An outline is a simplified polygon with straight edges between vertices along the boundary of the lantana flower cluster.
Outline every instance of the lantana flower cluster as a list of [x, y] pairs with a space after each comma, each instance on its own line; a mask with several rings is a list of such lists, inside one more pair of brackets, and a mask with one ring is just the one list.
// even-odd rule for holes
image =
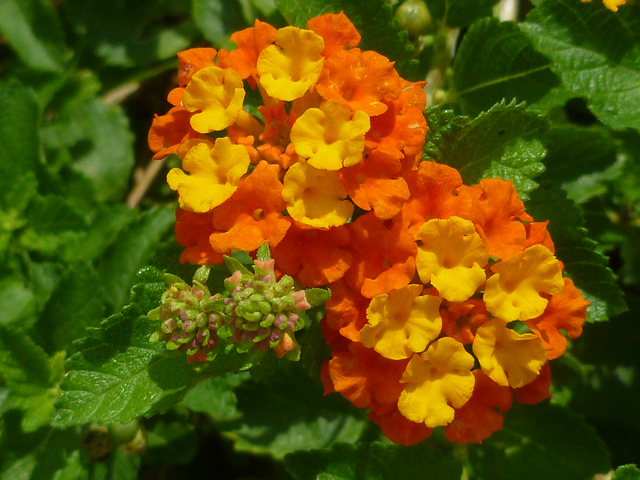
[[[392, 62], [378, 53], [358, 49], [360, 35], [344, 14], [327, 14], [308, 21], [307, 29], [288, 27], [277, 30], [262, 21], [230, 37], [239, 47], [231, 52], [208, 49], [189, 50], [180, 54], [179, 86], [168, 95], [174, 107], [164, 116], [156, 116], [148, 138], [157, 159], [174, 152], [182, 159], [182, 168], [169, 171], [168, 183], [179, 195], [176, 238], [185, 248], [180, 261], [214, 265], [233, 249], [252, 252], [265, 242], [270, 246], [277, 272], [291, 276], [304, 287], [328, 286], [332, 292], [321, 327], [332, 353], [321, 369], [326, 393], [337, 392], [368, 413], [392, 442], [410, 445], [426, 439], [436, 427], [443, 427], [450, 442], [480, 442], [502, 427], [502, 417], [514, 400], [532, 404], [549, 397], [550, 375], [548, 361], [563, 354], [569, 337], [580, 336], [588, 304], [569, 278], [565, 278], [546, 225], [528, 215], [511, 181], [488, 178], [473, 186], [464, 185], [457, 169], [421, 159], [427, 127], [423, 112], [426, 101], [422, 82], [411, 83], [399, 77]], [[247, 92], [258, 92], [263, 103], [255, 109], [244, 103]]]
[[285, 274], [277, 281], [274, 269], [274, 259], [255, 260], [252, 272], [232, 258], [226, 257], [227, 264], [234, 273], [224, 281], [226, 291], [212, 295], [206, 283], [209, 273], [208, 266], [203, 266], [197, 271], [191, 285], [175, 275], [165, 274], [165, 280], [168, 285], [161, 299], [161, 305], [147, 314], [150, 319], [160, 321], [159, 330], [152, 339], [156, 341], [163, 340], [167, 349], [187, 352], [188, 363], [214, 360], [221, 340], [233, 345], [238, 352], [244, 353], [254, 349], [267, 350], [271, 347], [280, 358], [299, 359], [300, 349], [294, 333], [304, 327], [304, 320], [297, 314], [312, 307], [307, 300], [305, 290], [295, 290], [293, 279]]

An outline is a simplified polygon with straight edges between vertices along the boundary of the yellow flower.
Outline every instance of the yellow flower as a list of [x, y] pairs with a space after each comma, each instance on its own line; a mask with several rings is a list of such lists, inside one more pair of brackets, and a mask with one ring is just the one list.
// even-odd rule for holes
[[422, 243], [418, 248], [416, 260], [416, 265], [421, 281], [426, 284], [430, 282], [444, 299], [456, 302], [464, 301], [471, 297], [475, 292], [485, 281], [486, 276], [483, 267], [488, 263], [488, 254], [481, 237], [477, 234], [473, 223], [459, 217], [453, 216], [447, 219], [431, 219], [421, 226], [416, 235], [417, 240]]
[[260, 77], [260, 83], [270, 97], [285, 101], [290, 101], [302, 97], [310, 88], [316, 84], [323, 66], [323, 58], [321, 54], [324, 48], [324, 41], [320, 36], [309, 30], [305, 30], [295, 27], [286, 27], [278, 30], [275, 40], [275, 45], [271, 45], [262, 51], [258, 58], [257, 65], [257, 70]]
[[347, 200], [342, 200], [348, 196], [340, 181], [336, 172], [317, 169], [302, 160], [290, 167], [284, 177], [284, 187], [282, 191], [282, 197], [287, 204], [287, 211], [294, 220], [318, 228], [327, 229], [333, 226], [343, 225], [353, 213], [353, 204]]
[[179, 192], [180, 208], [197, 213], [205, 213], [227, 200], [236, 191], [238, 181], [247, 171], [250, 161], [246, 147], [239, 145], [234, 145], [228, 137], [216, 139], [214, 146], [210, 147], [209, 142], [202, 142], [192, 147], [185, 156], [182, 163], [183, 169], [191, 174], [187, 176], [182, 170], [175, 168], [168, 173], [167, 180], [171, 189]]
[[460, 408], [470, 399], [475, 383], [475, 378], [471, 370], [474, 364], [474, 359], [464, 348], [462, 344], [449, 337], [443, 337], [432, 344], [426, 352], [421, 355], [414, 355], [407, 366], [400, 381], [406, 385], [398, 400], [398, 409], [403, 416], [416, 423], [425, 423], [427, 427], [432, 428], [446, 425], [453, 420], [455, 412], [454, 408]]
[[559, 262], [548, 248], [540, 244], [536, 244], [493, 265], [490, 269], [496, 273], [487, 280], [483, 299], [489, 312], [506, 322], [536, 318], [543, 313], [548, 302], [540, 293], [556, 294], [561, 292], [564, 286]]
[[339, 103], [331, 101], [326, 101], [321, 104], [319, 108], [310, 108], [301, 115], [292, 126], [290, 138], [298, 155], [308, 159], [308, 163], [316, 168], [334, 170], [355, 165], [361, 161], [364, 148], [364, 135], [370, 128], [369, 116], [363, 111], [356, 111], [351, 119], [351, 112], [349, 108]]
[[[614, 12], [618, 12], [618, 6], [626, 4], [626, 0], [603, 0], [604, 5], [610, 10]], [[582, 2], [589, 2], [592, 0], [582, 0]]]
[[200, 133], [206, 133], [223, 130], [233, 124], [243, 106], [245, 92], [242, 81], [237, 73], [233, 70], [220, 68], [212, 66], [200, 70], [192, 76], [190, 82], [185, 89], [182, 101], [184, 107], [190, 112], [201, 111], [192, 116], [190, 122], [193, 129]]
[[442, 320], [439, 313], [439, 307], [442, 300], [440, 297], [426, 295], [420, 296], [423, 286], [412, 284], [399, 290], [394, 290], [389, 294], [378, 295], [372, 299], [366, 312], [368, 322], [360, 332], [360, 339], [363, 345], [376, 351], [385, 357], [394, 360], [409, 358], [412, 354], [424, 351], [428, 344], [438, 336], [442, 327]]
[[534, 380], [547, 360], [546, 349], [537, 337], [533, 334], [519, 334], [513, 330], [508, 328], [505, 322], [496, 317], [480, 327], [477, 331], [473, 343], [473, 351], [480, 363], [482, 370], [495, 382], [500, 385], [518, 388]]

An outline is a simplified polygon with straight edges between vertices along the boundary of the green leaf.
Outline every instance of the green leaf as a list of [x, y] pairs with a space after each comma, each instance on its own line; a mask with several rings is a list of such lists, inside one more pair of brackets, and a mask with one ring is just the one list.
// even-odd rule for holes
[[73, 121], [83, 132], [83, 138], [77, 145], [73, 152], [74, 162], [72, 166], [73, 171], [80, 174], [89, 181], [95, 192], [96, 199], [101, 202], [112, 200], [121, 200], [128, 186], [130, 174], [135, 162], [133, 151], [133, 138], [126, 115], [118, 106], [107, 105], [97, 100], [91, 100], [80, 107], [75, 113]]
[[308, 329], [303, 332], [299, 339], [299, 343], [302, 351], [302, 363], [308, 371], [310, 376], [319, 376], [321, 366], [324, 361], [331, 358], [331, 351], [323, 334], [320, 326], [320, 322], [324, 315], [324, 309], [315, 308], [309, 312], [310, 322], [311, 324]]
[[64, 430], [58, 430], [51, 428], [44, 428], [32, 433], [25, 433], [20, 429], [21, 422], [20, 415], [16, 411], [7, 413], [3, 418], [3, 426], [0, 437], [0, 450], [3, 454], [0, 458], [0, 479], [5, 480], [84, 480], [88, 478], [87, 464], [88, 460], [81, 450], [81, 439], [78, 431], [74, 429]]
[[271, 259], [271, 256], [269, 246], [267, 242], [257, 249], [256, 258], [261, 261], [267, 261]]
[[572, 201], [566, 198], [566, 193], [553, 183], [545, 180], [532, 195], [526, 206], [527, 211], [537, 221], [549, 220], [548, 229], [555, 245], [556, 255], [565, 265], [565, 274], [571, 278], [587, 300], [591, 302], [587, 311], [587, 321], [594, 322], [606, 321], [610, 317], [624, 312], [626, 308], [621, 291], [616, 283], [612, 272], [607, 266], [607, 258], [596, 251], [596, 243], [588, 238], [581, 213]]
[[482, 446], [476, 446], [470, 450], [470, 459], [480, 477], [498, 480], [516, 478], [520, 480], [584, 480], [606, 472], [610, 469], [608, 454], [604, 445], [589, 425], [578, 415], [563, 408], [544, 403], [536, 405], [526, 405], [514, 404], [513, 408], [505, 415], [504, 427], [483, 442]]
[[105, 294], [105, 300], [115, 310], [119, 309], [127, 300], [129, 292], [135, 281], [136, 272], [151, 260], [154, 254], [160, 247], [159, 243], [175, 222], [174, 209], [171, 205], [164, 207], [157, 207], [139, 215], [137, 222], [120, 232], [117, 238], [113, 243], [104, 253], [97, 265], [98, 274], [102, 280], [101, 285]]
[[139, 0], [135, 2], [97, 2], [92, 4], [90, 9], [83, 0], [67, 0], [61, 7], [67, 19], [76, 31], [83, 33], [86, 46], [92, 49], [94, 54], [103, 60], [105, 64], [110, 66], [127, 67], [150, 64], [173, 57], [176, 53], [189, 47], [196, 38], [197, 31], [190, 19], [189, 2], [185, 0], [168, 1], [146, 0]]
[[453, 69], [457, 94], [466, 110], [471, 114], [475, 115], [482, 111], [503, 100], [532, 103], [540, 100], [553, 88], [559, 85], [559, 79], [550, 70], [551, 62], [535, 50], [528, 38], [511, 22], [502, 22], [494, 18], [486, 18], [473, 23], [463, 38], [455, 58]]
[[165, 286], [162, 273], [149, 267], [142, 275], [142, 282], [133, 288], [132, 303], [116, 314], [103, 321], [98, 328], [88, 329], [89, 336], [76, 342], [77, 352], [69, 358], [65, 365], [67, 372], [61, 384], [63, 392], [56, 402], [57, 411], [52, 422], [57, 428], [90, 422], [107, 424], [112, 422], [127, 423], [139, 416], [148, 416], [166, 411], [181, 399], [191, 387], [204, 378], [237, 371], [251, 367], [252, 356], [239, 354], [222, 344], [214, 361], [201, 364], [188, 364], [186, 354], [168, 352], [162, 344], [151, 342], [151, 335], [157, 331], [159, 323], [147, 319], [147, 312], [158, 305]]
[[615, 163], [618, 143], [608, 130], [599, 125], [588, 127], [583, 127], [575, 125], [556, 125], [551, 128], [544, 137], [544, 142], [548, 150], [545, 162], [546, 168], [545, 176], [549, 178], [556, 178], [564, 182], [576, 179], [584, 175], [603, 170]]
[[34, 173], [32, 172], [27, 172], [16, 179], [6, 192], [0, 198], [0, 255], [8, 249], [11, 243], [13, 232], [23, 227], [28, 222], [23, 214], [32, 198], [36, 195], [38, 183]]
[[615, 470], [614, 474], [611, 480], [640, 480], [640, 470], [634, 465], [630, 464], [619, 467]]
[[223, 422], [237, 420], [242, 415], [237, 408], [237, 398], [233, 390], [251, 377], [246, 373], [240, 373], [238, 374], [228, 374], [213, 378], [206, 379], [200, 382], [186, 394], [180, 405], [184, 406], [195, 412], [201, 412], [205, 413], [215, 422]]
[[231, 34], [249, 26], [243, 18], [241, 6], [238, 1], [220, 0], [192, 0], [192, 13], [194, 21], [196, 25], [202, 34], [214, 47], [219, 48], [234, 49], [235, 45], [229, 38]]
[[65, 350], [69, 353], [73, 352], [72, 342], [83, 336], [86, 327], [98, 325], [104, 317], [104, 304], [96, 293], [100, 287], [100, 279], [92, 267], [87, 264], [78, 264], [64, 274], [36, 324], [36, 330], [38, 337], [42, 339], [41, 343], [50, 352]]
[[587, 5], [571, 0], [547, 0], [541, 2], [529, 15], [521, 27], [538, 50], [553, 62], [552, 69], [562, 80], [563, 84], [577, 96], [587, 99], [590, 110], [604, 123], [614, 129], [623, 129], [630, 127], [640, 130], [640, 118], [637, 107], [640, 103], [640, 19], [635, 8], [620, 9], [617, 13], [610, 12], [599, 2], [593, 2]]
[[468, 27], [476, 20], [482, 17], [492, 16], [494, 6], [500, 0], [429, 0], [428, 6], [432, 19], [442, 19], [447, 26], [452, 27]]
[[20, 83], [14, 80], [0, 82], [0, 131], [0, 158], [6, 159], [0, 163], [0, 205], [7, 205], [9, 200], [15, 197], [13, 187], [17, 179], [34, 170], [39, 163], [39, 146], [38, 125], [40, 116], [37, 104], [31, 92]]
[[165, 464], [169, 463], [173, 464], [188, 463], [193, 460], [197, 452], [197, 444], [198, 440], [195, 427], [189, 422], [189, 418], [185, 415], [181, 416], [172, 412], [160, 417], [156, 417], [148, 428], [148, 434], [147, 447], [145, 453], [145, 459], [160, 464]]
[[14, 277], [10, 277], [0, 281], [0, 304], [3, 309], [0, 319], [0, 325], [6, 325], [17, 324], [30, 321], [36, 315], [37, 302], [32, 290], [26, 286], [24, 281]]
[[66, 245], [62, 253], [63, 259], [69, 263], [94, 261], [100, 258], [107, 249], [111, 245], [118, 239], [118, 235], [133, 222], [139, 219], [140, 213], [136, 210], [130, 208], [123, 204], [115, 204], [113, 205], [100, 205], [95, 209], [93, 218], [87, 228]]
[[285, 454], [296, 451], [327, 447], [336, 442], [353, 442], [357, 440], [365, 427], [366, 421], [360, 418], [361, 413], [340, 396], [323, 397], [323, 388], [318, 378], [310, 379], [299, 363], [289, 362], [281, 363], [278, 370], [266, 381], [244, 383], [234, 391], [238, 399], [238, 409], [245, 414], [240, 421], [234, 422], [231, 426], [223, 428], [224, 432], [231, 434], [236, 439], [235, 450], [258, 452], [272, 455], [276, 458], [282, 458]]
[[433, 160], [457, 168], [466, 184], [475, 184], [483, 178], [498, 177], [512, 181], [522, 199], [528, 199], [528, 194], [538, 185], [532, 180], [545, 169], [541, 161], [544, 157], [545, 151], [540, 141], [532, 136], [542, 135], [548, 127], [548, 121], [539, 114], [526, 110], [525, 105], [508, 104], [501, 102], [472, 120], [467, 117], [454, 116], [451, 111], [442, 111], [437, 107], [429, 108], [426, 113], [429, 130], [424, 149], [423, 160]]
[[26, 249], [39, 252], [45, 255], [56, 255], [67, 243], [71, 242], [80, 236], [87, 225], [85, 218], [65, 197], [52, 195], [36, 197], [32, 202], [27, 212], [28, 226], [22, 233], [20, 237], [20, 242]]
[[316, 288], [305, 289], [305, 296], [309, 304], [313, 307], [321, 306], [330, 299], [331, 295], [330, 291], [326, 289]]
[[425, 443], [410, 447], [395, 445], [385, 445], [378, 443], [363, 443], [355, 445], [336, 444], [329, 450], [316, 450], [309, 452], [298, 452], [287, 455], [285, 459], [286, 468], [296, 480], [357, 480], [361, 479], [376, 480], [414, 480], [418, 478], [433, 480], [460, 480], [462, 473], [462, 465], [456, 462], [449, 454], [434, 449]]
[[49, 424], [54, 412], [53, 403], [59, 392], [57, 386], [63, 372], [61, 360], [64, 356], [58, 356], [50, 359], [41, 347], [37, 345], [24, 333], [8, 326], [0, 326], [0, 375], [3, 379], [10, 394], [2, 408], [6, 410], [17, 408], [23, 411], [22, 429], [27, 432], [34, 431]]
[[406, 31], [402, 30], [397, 20], [394, 19], [391, 7], [381, 0], [276, 0], [276, 5], [289, 24], [302, 28], [306, 28], [306, 23], [313, 17], [328, 13], [338, 13], [343, 12], [357, 28], [362, 37], [359, 47], [363, 50], [373, 50], [396, 62], [395, 67], [401, 76], [409, 77], [415, 68], [415, 63], [412, 59], [413, 49], [408, 43], [408, 35]]
[[0, 32], [26, 65], [36, 70], [62, 72], [65, 61], [65, 55], [64, 34], [57, 15], [50, 2], [39, 0], [3, 0], [0, 4]]

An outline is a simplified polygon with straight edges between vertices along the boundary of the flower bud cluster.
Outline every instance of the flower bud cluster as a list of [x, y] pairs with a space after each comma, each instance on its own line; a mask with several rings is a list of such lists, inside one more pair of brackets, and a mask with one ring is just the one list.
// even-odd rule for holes
[[236, 270], [225, 282], [225, 287], [230, 296], [224, 299], [224, 310], [227, 326], [219, 331], [219, 335], [232, 337], [238, 345], [238, 351], [245, 352], [255, 347], [263, 349], [273, 348], [281, 359], [285, 354], [290, 358], [299, 356], [299, 349], [294, 333], [304, 327], [304, 321], [295, 313], [311, 307], [306, 298], [304, 290], [294, 291], [294, 280], [286, 275], [276, 282], [273, 260], [257, 261], [255, 263], [253, 274]]
[[192, 286], [175, 276], [169, 275], [167, 279], [169, 285], [162, 296], [161, 307], [149, 313], [150, 319], [161, 320], [160, 331], [166, 343], [166, 349], [171, 350], [186, 351], [189, 362], [202, 361], [213, 358], [218, 340], [216, 332], [222, 324], [222, 319], [218, 310], [222, 301], [220, 295], [212, 295], [206, 285], [195, 279]]

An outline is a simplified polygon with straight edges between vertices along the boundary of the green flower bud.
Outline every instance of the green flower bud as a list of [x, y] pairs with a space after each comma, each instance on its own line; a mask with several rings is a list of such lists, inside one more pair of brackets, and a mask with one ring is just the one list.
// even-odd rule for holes
[[407, 0], [396, 10], [395, 17], [399, 21], [401, 26], [408, 31], [410, 38], [414, 39], [425, 33], [432, 25], [431, 16], [426, 4], [423, 0]]

